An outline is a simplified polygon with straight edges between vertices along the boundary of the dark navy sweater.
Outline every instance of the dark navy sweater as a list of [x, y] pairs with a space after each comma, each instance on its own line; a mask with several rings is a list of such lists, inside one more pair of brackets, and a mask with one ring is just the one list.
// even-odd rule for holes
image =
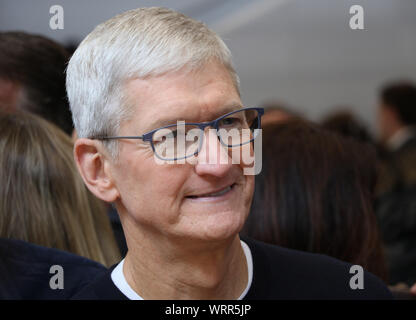
[[[6, 239], [0, 238], [0, 299], [27, 300], [61, 300], [70, 298], [98, 276], [105, 273], [108, 270], [100, 264], [83, 257], [59, 250], [44, 247], [18, 240]], [[57, 275], [57, 270], [50, 272], [50, 268], [55, 265], [61, 266], [63, 271], [63, 289], [52, 289], [50, 285], [51, 278]]]
[[[267, 299], [347, 299], [392, 299], [392, 294], [381, 280], [369, 272], [364, 271], [364, 289], [350, 289], [350, 278], [355, 275], [350, 273], [351, 264], [323, 255], [308, 253], [284, 248], [263, 243], [247, 238], [241, 239], [248, 245], [251, 251], [253, 260], [253, 280], [250, 288], [244, 299], [248, 300]], [[115, 266], [105, 273], [98, 277], [73, 297], [73, 299], [104, 300], [127, 300], [126, 296], [115, 286], [111, 278], [111, 273]]]

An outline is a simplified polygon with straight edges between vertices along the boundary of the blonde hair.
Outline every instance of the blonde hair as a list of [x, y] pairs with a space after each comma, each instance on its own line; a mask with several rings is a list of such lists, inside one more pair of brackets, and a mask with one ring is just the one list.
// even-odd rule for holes
[[71, 252], [99, 262], [107, 266], [114, 264], [120, 259], [120, 255], [103, 202], [92, 195], [85, 186], [77, 170], [72, 153], [72, 141], [66, 134], [52, 124], [34, 115], [26, 113], [12, 114], [0, 114], [0, 236], [6, 238], [14, 238], [41, 245]]

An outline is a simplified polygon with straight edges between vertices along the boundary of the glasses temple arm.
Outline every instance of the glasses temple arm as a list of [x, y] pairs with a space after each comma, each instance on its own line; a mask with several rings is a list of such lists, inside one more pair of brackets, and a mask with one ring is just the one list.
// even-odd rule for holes
[[92, 139], [106, 140], [123, 139], [142, 139], [142, 141], [144, 137], [142, 136], [111, 136], [107, 137], [97, 137]]

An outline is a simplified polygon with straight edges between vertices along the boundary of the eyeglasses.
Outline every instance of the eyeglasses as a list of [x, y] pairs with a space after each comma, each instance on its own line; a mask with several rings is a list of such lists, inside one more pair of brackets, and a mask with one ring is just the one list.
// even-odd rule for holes
[[255, 139], [261, 126], [261, 117], [264, 113], [264, 108], [244, 108], [239, 110], [228, 113], [210, 122], [196, 123], [187, 123], [183, 121], [179, 121], [175, 124], [155, 129], [140, 136], [103, 136], [91, 138], [101, 140], [124, 139], [140, 139], [144, 141], [149, 142], [155, 155], [160, 159], [166, 161], [172, 161], [184, 159], [198, 154], [202, 147], [205, 128], [210, 127], [214, 128], [217, 136], [222, 145], [229, 148], [242, 146], [251, 142]]

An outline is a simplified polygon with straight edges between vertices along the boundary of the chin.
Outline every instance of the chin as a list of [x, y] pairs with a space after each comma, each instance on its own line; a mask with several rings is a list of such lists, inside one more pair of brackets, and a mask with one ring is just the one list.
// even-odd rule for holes
[[241, 230], [243, 226], [245, 221], [246, 215], [238, 214], [240, 215], [228, 216], [223, 216], [222, 218], [205, 225], [203, 231], [198, 234], [198, 237], [203, 238], [208, 240], [217, 241], [226, 240], [235, 237]]

